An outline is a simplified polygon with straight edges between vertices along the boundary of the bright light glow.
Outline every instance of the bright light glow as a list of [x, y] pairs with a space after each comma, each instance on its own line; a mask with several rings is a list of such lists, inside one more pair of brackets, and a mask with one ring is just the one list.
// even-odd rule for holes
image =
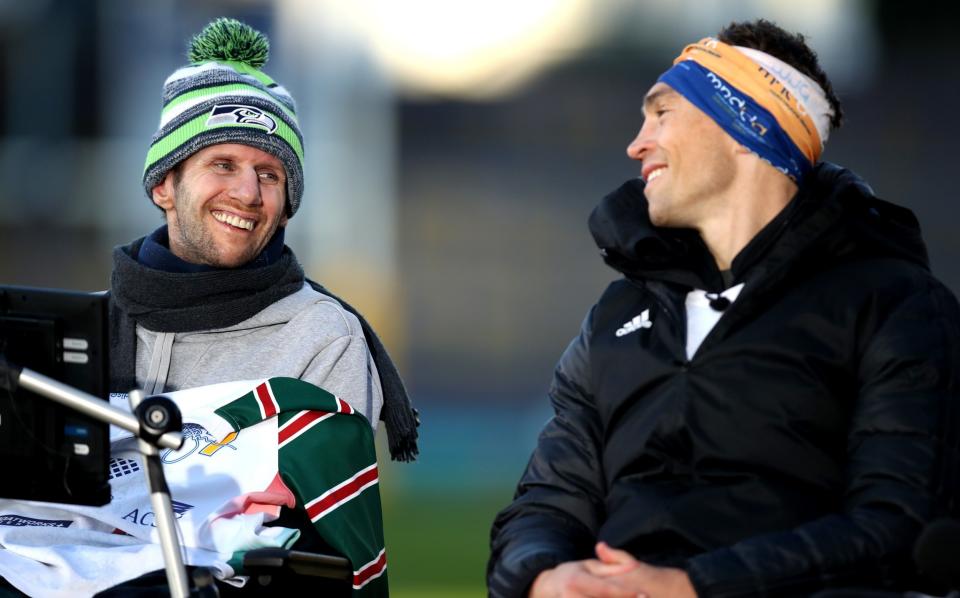
[[360, 31], [388, 73], [407, 91], [486, 97], [500, 94], [514, 89], [549, 64], [579, 51], [588, 40], [591, 30], [586, 0], [335, 0], [325, 4], [332, 17]]

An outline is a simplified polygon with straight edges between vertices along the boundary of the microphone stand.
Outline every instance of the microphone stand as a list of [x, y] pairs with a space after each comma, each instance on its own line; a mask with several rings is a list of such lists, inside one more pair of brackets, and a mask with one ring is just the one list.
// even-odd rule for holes
[[0, 353], [0, 387], [14, 392], [18, 386], [40, 395], [100, 421], [117, 426], [134, 434], [138, 441], [138, 447], [144, 457], [152, 507], [156, 516], [157, 526], [171, 597], [186, 598], [190, 595], [189, 585], [178, 541], [176, 524], [169, 489], [166, 483], [159, 455], [159, 448], [179, 449], [183, 443], [181, 414], [175, 403], [166, 397], [158, 396], [144, 399], [141, 390], [130, 391], [130, 402], [136, 416], [111, 405], [96, 397], [26, 368], [20, 368], [11, 364]]

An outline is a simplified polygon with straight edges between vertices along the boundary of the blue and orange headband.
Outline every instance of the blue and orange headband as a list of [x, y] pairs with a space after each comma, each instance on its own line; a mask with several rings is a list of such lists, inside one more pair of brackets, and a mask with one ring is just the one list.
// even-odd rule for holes
[[728, 45], [713, 38], [704, 38], [697, 43], [686, 46], [670, 68], [658, 80], [668, 85], [701, 110], [737, 141], [798, 183], [818, 160], [829, 135], [830, 121], [833, 111], [822, 88], [814, 81], [788, 64], [766, 53], [753, 49]]

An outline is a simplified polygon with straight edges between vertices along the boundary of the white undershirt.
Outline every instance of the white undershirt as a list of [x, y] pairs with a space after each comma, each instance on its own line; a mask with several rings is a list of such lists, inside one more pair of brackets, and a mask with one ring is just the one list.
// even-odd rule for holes
[[[687, 321], [687, 334], [686, 351], [688, 359], [692, 359], [702, 342], [726, 311], [719, 311], [712, 308], [706, 291], [694, 289], [687, 294], [685, 302]], [[735, 302], [745, 284], [741, 283], [719, 293], [731, 302]], [[710, 292], [712, 299], [717, 297]]]

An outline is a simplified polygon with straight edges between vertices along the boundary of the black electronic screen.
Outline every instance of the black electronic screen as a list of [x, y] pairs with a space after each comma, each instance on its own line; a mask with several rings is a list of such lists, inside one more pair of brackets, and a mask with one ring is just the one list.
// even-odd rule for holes
[[[14, 394], [0, 389], [0, 497], [77, 504], [100, 505], [110, 501], [108, 477], [109, 443], [109, 426], [26, 390], [18, 389]], [[30, 369], [102, 399], [108, 399], [107, 299], [105, 294], [0, 285], [0, 351], [9, 363]]]

